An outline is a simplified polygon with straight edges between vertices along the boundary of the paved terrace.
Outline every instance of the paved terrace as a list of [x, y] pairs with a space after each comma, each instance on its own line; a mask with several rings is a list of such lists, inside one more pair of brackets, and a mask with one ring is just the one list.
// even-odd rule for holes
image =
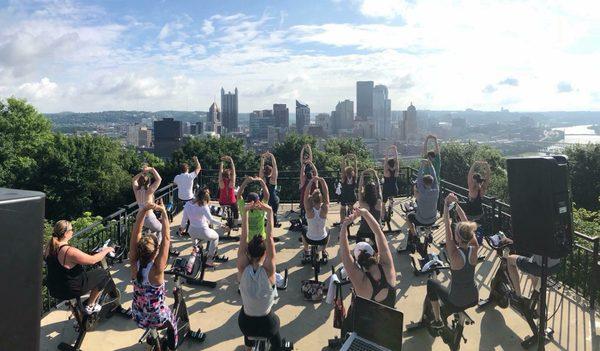
[[[286, 220], [282, 227], [276, 229], [275, 235], [281, 239], [276, 245], [278, 269], [289, 268], [289, 285], [287, 291], [280, 291], [280, 297], [274, 308], [281, 321], [281, 335], [295, 343], [295, 350], [327, 350], [328, 339], [340, 334], [338, 329], [333, 329], [333, 309], [331, 305], [304, 301], [300, 291], [300, 281], [312, 277], [311, 265], [302, 266], [300, 262], [301, 244], [298, 240], [300, 233], [288, 231]], [[243, 339], [237, 323], [237, 316], [241, 306], [241, 299], [237, 292], [235, 257], [237, 250], [237, 242], [223, 242], [219, 248], [219, 254], [227, 254], [231, 260], [212, 271], [207, 271], [206, 279], [219, 281], [217, 288], [211, 290], [203, 287], [184, 287], [190, 316], [192, 329], [200, 328], [209, 335], [203, 345], [187, 341], [179, 350], [242, 350]], [[546, 350], [571, 350], [594, 351], [600, 350], [600, 313], [591, 310], [585, 300], [560, 288], [556, 291], [551, 289], [548, 297], [549, 315], [558, 308], [556, 313], [547, 323], [555, 330], [554, 341], [546, 346]], [[469, 341], [461, 346], [463, 350], [518, 350], [522, 339], [530, 334], [530, 330], [524, 319], [512, 309], [489, 308], [478, 312], [474, 308], [467, 311], [476, 323], [465, 328], [464, 335]], [[131, 321], [116, 316], [98, 325], [97, 330], [88, 333], [82, 346], [82, 350], [144, 350], [144, 345], [136, 343], [143, 332]], [[404, 313], [405, 325], [420, 318], [423, 299], [426, 293], [426, 276], [414, 276], [407, 252], [400, 255], [393, 252], [397, 272], [398, 290], [396, 308]], [[55, 350], [60, 341], [72, 341], [76, 335], [67, 311], [54, 309], [41, 320], [41, 350]], [[481, 297], [486, 298], [489, 293], [489, 284], [499, 263], [495, 253], [484, 246], [481, 253], [487, 255], [487, 260], [477, 266], [476, 278]], [[432, 339], [424, 329], [404, 336], [403, 350], [449, 350], [440, 338]], [[113, 267], [113, 275], [123, 295], [123, 306], [130, 307], [132, 295], [132, 285], [128, 283], [129, 275], [128, 263]], [[329, 246], [330, 264], [340, 265], [337, 227], [333, 227]], [[191, 241], [174, 236], [174, 246], [187, 255], [191, 250]], [[404, 233], [393, 237], [388, 237], [394, 250], [400, 244], [404, 245]], [[338, 220], [339, 207], [332, 204], [329, 225]], [[404, 221], [398, 213], [393, 217], [395, 226], [405, 230]], [[435, 243], [441, 242], [444, 234], [442, 227], [434, 235]], [[331, 267], [323, 269], [320, 281], [328, 279]], [[182, 219], [180, 214], [174, 220], [172, 227], [173, 234]], [[440, 273], [437, 277], [448, 284], [448, 273]], [[349, 288], [345, 287], [346, 298], [345, 303], [346, 309], [350, 303]], [[280, 215], [291, 209], [289, 203], [280, 207]], [[522, 285], [529, 291], [531, 283], [523, 278]], [[352, 226], [352, 233], [357, 230], [357, 226]], [[434, 245], [433, 252], [439, 247]]]

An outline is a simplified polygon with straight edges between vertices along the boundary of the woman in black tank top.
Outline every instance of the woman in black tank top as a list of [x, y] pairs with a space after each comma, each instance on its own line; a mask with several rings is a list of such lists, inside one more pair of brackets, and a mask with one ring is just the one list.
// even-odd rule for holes
[[441, 316], [439, 299], [441, 299], [450, 313], [458, 312], [478, 304], [478, 292], [475, 284], [474, 275], [477, 262], [479, 246], [475, 234], [477, 223], [467, 221], [464, 211], [456, 204], [456, 210], [461, 221], [456, 226], [454, 233], [451, 227], [449, 215], [449, 207], [451, 203], [457, 203], [458, 200], [455, 194], [451, 193], [445, 199], [443, 220], [445, 225], [446, 247], [448, 258], [450, 263], [451, 277], [450, 288], [446, 288], [437, 280], [429, 279], [427, 283], [427, 297], [431, 303], [434, 316], [433, 327], [440, 328], [444, 325]]
[[[360, 207], [368, 210], [370, 214], [374, 217], [377, 223], [381, 223], [381, 216], [383, 204], [381, 197], [381, 188], [379, 183], [379, 179], [376, 172], [372, 169], [362, 171], [359, 182], [359, 205]], [[357, 242], [362, 241], [367, 238], [371, 240], [371, 243], [374, 247], [377, 252], [377, 247], [374, 234], [370, 227], [364, 218], [361, 218], [360, 225], [357, 234]], [[365, 177], [370, 175], [372, 178], [368, 179], [365, 185]]]
[[103, 259], [108, 253], [114, 252], [114, 248], [108, 247], [93, 255], [89, 255], [74, 247], [71, 247], [68, 243], [73, 235], [73, 231], [71, 223], [65, 220], [60, 220], [54, 226], [52, 235], [45, 252], [45, 259], [47, 266], [47, 285], [50, 295], [58, 299], [64, 300], [79, 297], [88, 292], [90, 292], [85, 311], [89, 314], [100, 311], [100, 306], [96, 303], [101, 291], [106, 285], [110, 279], [107, 272], [101, 268], [85, 271], [82, 265], [92, 265], [97, 263]]

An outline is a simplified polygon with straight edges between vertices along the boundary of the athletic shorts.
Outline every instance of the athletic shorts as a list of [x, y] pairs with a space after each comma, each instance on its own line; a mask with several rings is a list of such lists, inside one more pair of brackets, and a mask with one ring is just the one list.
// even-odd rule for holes
[[407, 213], [407, 220], [414, 224], [416, 226], [431, 226], [435, 224], [435, 222], [426, 224], [419, 222], [416, 217], [416, 212], [414, 211], [410, 211], [412, 212]]
[[[517, 268], [523, 272], [537, 277], [541, 276], [543, 271], [542, 267], [537, 264], [530, 259], [530, 257], [523, 256], [519, 256], [516, 261]], [[557, 264], [554, 266], [548, 268], [547, 274], [550, 275], [556, 274], [560, 269], [561, 264]]]

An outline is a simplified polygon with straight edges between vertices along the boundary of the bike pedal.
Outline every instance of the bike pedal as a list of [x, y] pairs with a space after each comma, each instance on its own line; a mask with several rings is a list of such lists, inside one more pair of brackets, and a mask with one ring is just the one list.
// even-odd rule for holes
[[195, 331], [190, 331], [188, 335], [193, 339], [199, 341], [199, 342], [203, 342], [206, 338], [206, 333], [201, 332], [200, 328], [198, 331], [194, 332]]

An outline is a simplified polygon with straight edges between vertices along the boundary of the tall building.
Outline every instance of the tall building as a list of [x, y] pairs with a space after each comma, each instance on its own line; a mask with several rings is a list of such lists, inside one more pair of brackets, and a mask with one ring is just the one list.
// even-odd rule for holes
[[269, 127], [275, 126], [275, 117], [272, 110], [264, 110], [260, 111], [253, 111], [250, 115], [249, 119], [250, 139], [258, 139], [262, 140], [267, 141], [268, 137], [268, 133]]
[[354, 105], [353, 101], [349, 100], [345, 100], [338, 103], [334, 112], [332, 112], [333, 125], [333, 129], [334, 133], [338, 133], [342, 130], [349, 130], [353, 129], [354, 115]]
[[373, 114], [372, 116], [374, 120], [376, 128], [375, 129], [375, 135], [380, 138], [389, 137], [391, 129], [391, 101], [388, 97], [388, 88], [384, 85], [376, 85], [373, 89]]
[[236, 86], [233, 95], [231, 92], [225, 93], [225, 89], [221, 88], [222, 127], [222, 133], [233, 133], [238, 131], [238, 90]]
[[332, 127], [331, 118], [329, 114], [325, 113], [321, 113], [316, 115], [316, 124], [323, 127], [324, 133], [328, 134], [332, 133]]
[[287, 129], [289, 126], [289, 110], [286, 105], [287, 104], [273, 104], [273, 114], [275, 118], [275, 123], [274, 125], [275, 127]]
[[146, 127], [147, 126], [143, 126], [139, 128], [138, 139], [138, 144], [137, 146], [141, 148], [148, 148], [152, 147], [152, 130]]
[[164, 118], [159, 121], [154, 121], [154, 154], [159, 157], [164, 158], [170, 158], [173, 152], [183, 144], [183, 129], [181, 121], [177, 121], [172, 118]]
[[356, 110], [357, 120], [365, 120], [370, 117], [373, 117], [373, 97], [374, 81], [357, 81], [356, 86], [357, 106]]
[[404, 118], [403, 122], [402, 135], [403, 139], [408, 141], [417, 139], [417, 113], [416, 109], [411, 102], [410, 106], [403, 112]]
[[222, 124], [222, 119], [221, 112], [216, 102], [213, 102], [209, 109], [207, 116], [207, 125], [206, 127], [207, 131], [211, 131], [217, 134], [221, 134]]
[[140, 126], [136, 124], [137, 125], [128, 125], [127, 128], [126, 144], [128, 145], [137, 147], [139, 143], [139, 134]]
[[297, 100], [296, 101], [296, 129], [299, 134], [303, 133], [306, 126], [310, 124], [310, 109], [308, 105]]

